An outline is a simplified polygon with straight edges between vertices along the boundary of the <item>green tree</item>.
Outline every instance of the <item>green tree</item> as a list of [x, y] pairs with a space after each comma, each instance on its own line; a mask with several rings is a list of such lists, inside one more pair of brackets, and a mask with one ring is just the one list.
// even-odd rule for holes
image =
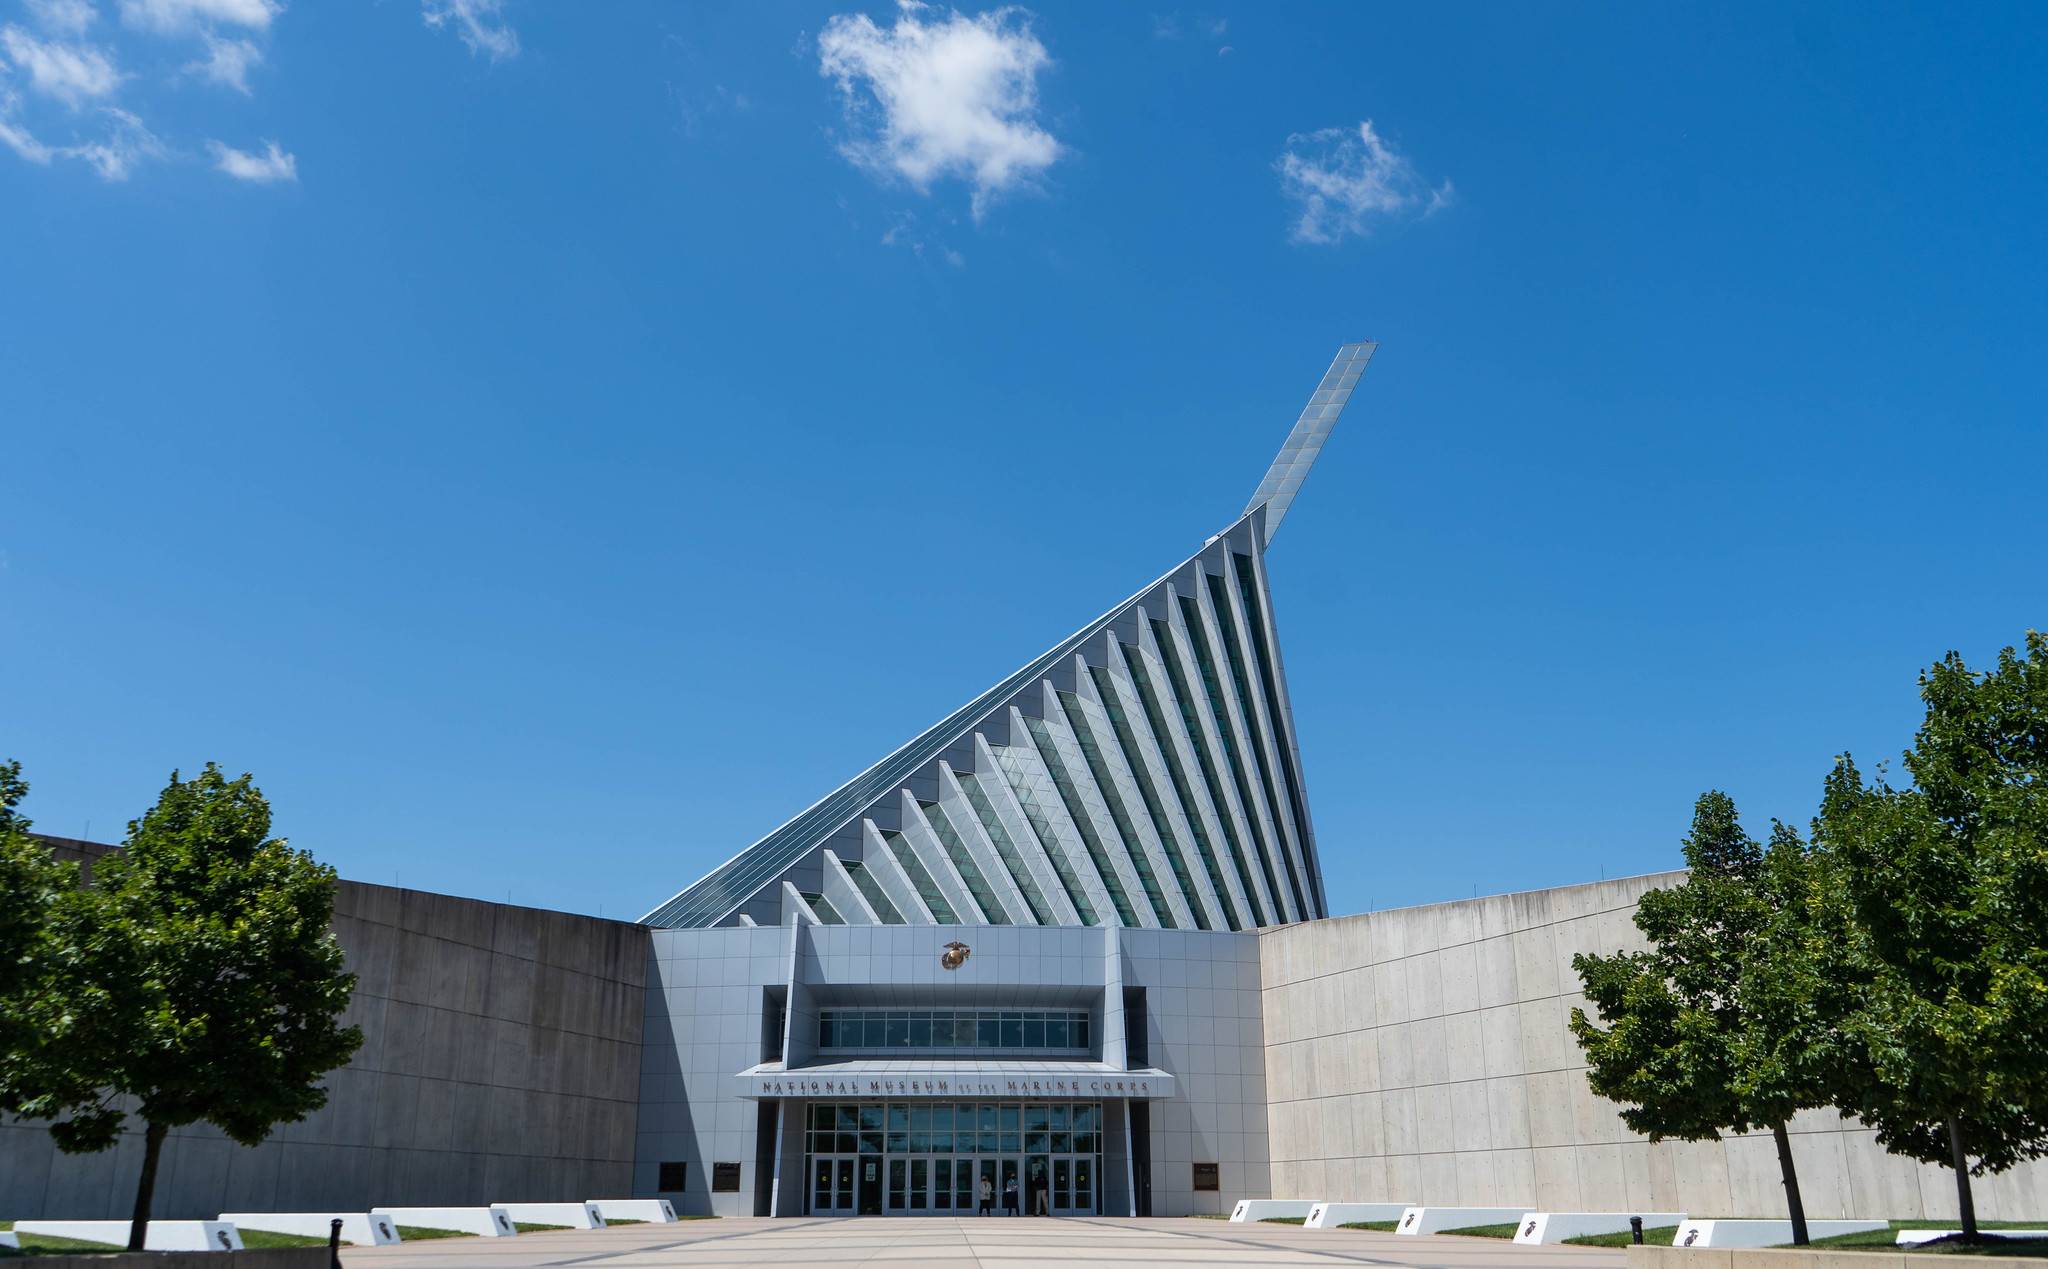
[[338, 1025], [355, 980], [330, 932], [336, 876], [332, 870], [270, 835], [271, 809], [247, 774], [232, 782], [210, 763], [199, 777], [182, 782], [174, 772], [155, 807], [130, 825], [123, 852], [95, 863], [94, 882], [60, 920], [63, 941], [77, 952], [61, 982], [78, 1022], [63, 1049], [66, 1067], [93, 1080], [99, 1094], [93, 1107], [51, 1128], [60, 1148], [77, 1153], [109, 1147], [130, 1112], [142, 1121], [146, 1145], [128, 1246], [143, 1248], [163, 1142], [170, 1128], [205, 1120], [244, 1146], [261, 1144], [277, 1124], [301, 1120], [327, 1102], [319, 1077], [346, 1062], [361, 1044], [360, 1029]]
[[1715, 790], [1699, 797], [1684, 851], [1691, 872], [1682, 886], [1645, 893], [1633, 919], [1652, 945], [1650, 951], [1574, 957], [1586, 996], [1597, 1007], [1604, 1029], [1575, 1008], [1570, 1025], [1589, 1061], [1589, 1081], [1594, 1093], [1623, 1104], [1622, 1121], [1651, 1139], [1718, 1140], [1722, 1133], [1767, 1128], [1774, 1134], [1796, 1244], [1809, 1240], [1786, 1124], [1798, 1111], [1831, 1104], [1840, 1058], [1834, 1019], [1850, 998], [1833, 942], [1814, 920], [1815, 859], [1794, 831], [1777, 823], [1768, 851], [1742, 830], [1733, 800]]
[[78, 995], [66, 988], [75, 980], [89, 995], [96, 991], [91, 976], [73, 973], [83, 961], [76, 941], [80, 870], [77, 864], [54, 862], [45, 846], [27, 834], [31, 824], [17, 809], [27, 790], [18, 761], [0, 765], [0, 1110], [31, 1120], [70, 1115], [89, 1126], [99, 1101], [88, 1057], [94, 1046], [73, 1043], [92, 1029], [77, 1017]]
[[16, 810], [28, 791], [19, 762], [0, 763], [0, 1109], [19, 1114], [34, 1093], [20, 1076], [41, 1042], [38, 1012], [43, 970], [48, 958], [50, 912], [60, 895], [69, 888], [76, 872], [52, 861], [47, 850], [27, 833], [32, 823]]
[[1827, 781], [1814, 844], [1836, 864], [1874, 976], [1855, 1034], [1863, 1052], [1853, 1106], [1889, 1151], [1954, 1169], [1965, 1239], [1978, 1238], [1970, 1178], [2048, 1154], [2048, 874], [2048, 637], [2030, 630], [2024, 658], [2007, 647], [1990, 673], [1975, 673], [1953, 652], [1919, 679], [1926, 716], [1903, 763], [1913, 782], [1904, 789], [1865, 779], [1845, 754]]

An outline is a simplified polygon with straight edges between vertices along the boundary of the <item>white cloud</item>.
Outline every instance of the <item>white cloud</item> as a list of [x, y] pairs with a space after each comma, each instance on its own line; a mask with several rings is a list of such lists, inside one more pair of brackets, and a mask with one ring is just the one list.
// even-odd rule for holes
[[121, 0], [122, 17], [127, 24], [165, 34], [189, 32], [215, 23], [259, 30], [266, 29], [283, 6], [275, 0]]
[[247, 80], [248, 70], [262, 61], [264, 52], [253, 42], [246, 39], [224, 39], [208, 34], [206, 38], [208, 57], [189, 63], [183, 68], [187, 73], [199, 75], [248, 95], [252, 95]]
[[0, 84], [0, 140], [25, 160], [45, 165], [51, 162], [54, 153], [49, 147], [40, 142], [25, 128], [15, 123], [13, 117], [19, 103], [18, 95]]
[[55, 157], [77, 158], [90, 164], [107, 180], [124, 180], [141, 160], [162, 155], [163, 146], [134, 114], [112, 107], [102, 107], [100, 112], [110, 120], [108, 131], [104, 138], [70, 146], [52, 146], [38, 140], [12, 118], [18, 99], [11, 94], [0, 94], [0, 141], [27, 160], [48, 166]]
[[50, 30], [73, 35], [81, 34], [95, 19], [97, 15], [93, 5], [86, 0], [24, 0], [25, 6], [38, 24]]
[[1377, 134], [1369, 119], [1352, 128], [1335, 128], [1291, 136], [1275, 167], [1280, 174], [1284, 195], [1300, 203], [1301, 210], [1291, 235], [1296, 242], [1334, 244], [1348, 235], [1367, 235], [1373, 218], [1403, 214], [1420, 207], [1426, 216], [1449, 204], [1454, 193], [1448, 180], [1431, 191], [1406, 158], [1393, 150]]
[[112, 94], [123, 78], [105, 51], [88, 44], [40, 40], [20, 27], [11, 25], [0, 30], [0, 46], [14, 65], [27, 75], [32, 88], [75, 109], [91, 100]]
[[907, 247], [919, 260], [941, 260], [955, 268], [964, 268], [966, 262], [963, 255], [936, 237], [920, 230], [914, 213], [906, 211], [893, 214], [891, 226], [880, 239], [882, 245]]
[[1185, 26], [1179, 12], [1151, 15], [1153, 31], [1156, 38], [1169, 40], [1179, 38], [1191, 31], [1198, 36], [1204, 35], [1214, 38], [1221, 37], [1227, 31], [1228, 19], [1220, 19], [1197, 15], [1190, 24]]
[[1028, 186], [1064, 152], [1059, 142], [1037, 122], [1036, 75], [1052, 61], [1021, 10], [1006, 7], [969, 18], [951, 9], [942, 17], [914, 0], [903, 0], [895, 26], [882, 30], [866, 14], [841, 14], [830, 18], [818, 40], [821, 73], [837, 81], [857, 136], [839, 148], [848, 159], [879, 174], [899, 176], [923, 193], [936, 177], [959, 176], [973, 186], [973, 213], [978, 220], [995, 196]]
[[[98, 43], [84, 38], [98, 18], [97, 0], [20, 0], [29, 24], [0, 24], [0, 143], [26, 160], [47, 165], [60, 158], [83, 161], [108, 180], [124, 180], [145, 161], [166, 156], [168, 149], [123, 99], [124, 82], [136, 77], [123, 72], [118, 63], [135, 58], [146, 64], [163, 57], [156, 41], [203, 46], [203, 55], [183, 66], [183, 73], [201, 76], [249, 94], [248, 71], [264, 59], [262, 40], [285, 0], [118, 0], [123, 25]], [[214, 143], [217, 166], [240, 179], [256, 181], [296, 180], [295, 159], [271, 142], [265, 153], [247, 154]], [[59, 104], [36, 107], [37, 98]]]
[[57, 153], [82, 159], [95, 167], [103, 178], [111, 181], [125, 179], [142, 160], [162, 156], [163, 146], [138, 117], [131, 113], [114, 107], [103, 107], [102, 112], [112, 121], [108, 135], [101, 140], [58, 149]]
[[473, 53], [485, 53], [494, 62], [515, 56], [521, 50], [516, 30], [499, 20], [504, 0], [423, 0], [423, 16], [428, 25], [437, 28], [452, 24]]
[[217, 169], [241, 180], [263, 184], [297, 180], [295, 156], [281, 151], [276, 142], [266, 142], [266, 151], [261, 154], [250, 154], [216, 141], [210, 141], [209, 146], [215, 156]]

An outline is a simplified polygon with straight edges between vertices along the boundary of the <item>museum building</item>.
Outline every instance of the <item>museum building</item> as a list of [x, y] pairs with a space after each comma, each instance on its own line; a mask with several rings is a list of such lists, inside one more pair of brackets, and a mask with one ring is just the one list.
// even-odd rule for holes
[[[662, 1196], [683, 1213], [726, 1216], [951, 1216], [988, 1209], [1062, 1217], [1221, 1214], [1241, 1198], [1778, 1216], [1785, 1208], [1772, 1135], [1648, 1143], [1591, 1091], [1567, 1022], [1580, 997], [1572, 956], [1642, 947], [1630, 917], [1644, 892], [1684, 880], [1673, 872], [1350, 916], [1330, 916], [1265, 566], [1266, 551], [1374, 350], [1367, 342], [1342, 347], [1242, 515], [1168, 572], [634, 923], [341, 880], [332, 927], [358, 979], [346, 1019], [364, 1028], [364, 1048], [327, 1078], [328, 1106], [249, 1149], [202, 1124], [171, 1131], [155, 1191], [164, 1218]], [[1956, 1192], [1946, 1172], [1884, 1153], [1870, 1130], [1818, 1109], [1789, 1125], [1809, 1216], [1954, 1218]], [[140, 1133], [95, 1156], [60, 1155], [41, 1124], [0, 1122], [0, 1218], [103, 1219], [127, 1213], [140, 1163]], [[2048, 1215], [2048, 1165], [2029, 1163], [1975, 1184], [1979, 1215], [1997, 1220]], [[89, 862], [115, 847], [45, 837], [54, 854]]]
[[[1050, 1214], [1150, 1213], [1168, 1191], [1264, 1188], [1264, 1065], [1256, 931], [1328, 915], [1265, 568], [1265, 551], [1374, 351], [1364, 342], [1341, 348], [1241, 517], [1174, 568], [649, 914], [654, 959], [648, 1009], [670, 1027], [675, 1068], [651, 1073], [640, 1114], [643, 1149], [729, 1158], [751, 1146], [759, 1207], [779, 1214], [953, 1214], [989, 1190], [997, 1205]], [[1215, 1147], [1201, 1160], [1190, 1156], [1195, 1139]]]

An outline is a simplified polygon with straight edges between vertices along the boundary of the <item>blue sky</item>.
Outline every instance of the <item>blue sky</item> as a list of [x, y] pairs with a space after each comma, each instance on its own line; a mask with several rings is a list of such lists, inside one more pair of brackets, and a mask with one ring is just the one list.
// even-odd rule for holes
[[1669, 868], [1699, 791], [1727, 789], [1752, 822], [1810, 817], [1833, 754], [1896, 755], [1916, 724], [1915, 672], [1952, 648], [1979, 663], [2048, 619], [2043, 227], [2048, 224], [2048, 11], [2035, 6], [1345, 6], [1182, 9], [1040, 4], [1029, 10], [453, 0], [0, 0], [0, 755], [24, 762], [41, 830], [115, 840], [175, 767], [254, 771], [287, 835], [354, 878], [635, 917], [1186, 555], [1236, 516], [1338, 343], [1369, 337], [1382, 347], [1269, 557], [1332, 909], [1351, 912]]

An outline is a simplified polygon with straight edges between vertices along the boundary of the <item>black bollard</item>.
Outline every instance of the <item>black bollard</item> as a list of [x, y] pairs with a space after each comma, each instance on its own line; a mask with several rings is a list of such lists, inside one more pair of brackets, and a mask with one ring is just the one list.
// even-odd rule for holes
[[330, 1260], [330, 1269], [341, 1269], [339, 1251], [343, 1222], [342, 1218], [333, 1218], [330, 1223], [330, 1236], [329, 1240]]
[[1633, 1216], [1629, 1219], [1633, 1243], [1637, 1245], [1644, 1245], [1643, 1218], [1639, 1216]]

